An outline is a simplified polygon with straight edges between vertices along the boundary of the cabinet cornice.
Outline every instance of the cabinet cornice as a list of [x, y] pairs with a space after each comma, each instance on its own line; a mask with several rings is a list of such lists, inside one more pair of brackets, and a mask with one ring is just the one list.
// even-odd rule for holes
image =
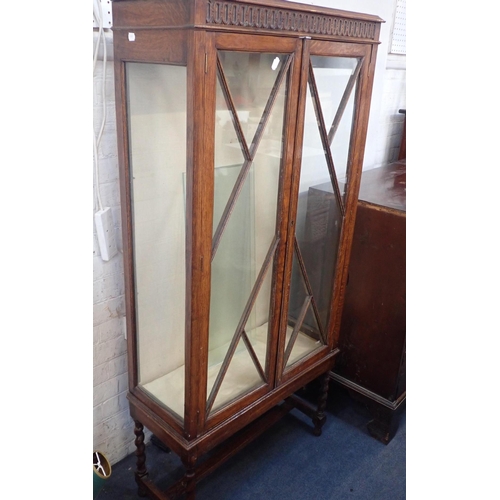
[[329, 36], [362, 39], [373, 41], [377, 35], [377, 26], [382, 20], [375, 16], [358, 15], [353, 13], [328, 9], [328, 13], [321, 9], [316, 12], [309, 11], [305, 12], [296, 9], [297, 4], [290, 3], [291, 8], [285, 8], [272, 5], [264, 5], [248, 1], [244, 2], [219, 0], [206, 0], [206, 25], [241, 27], [240, 28], [260, 29], [314, 35], [325, 35]]

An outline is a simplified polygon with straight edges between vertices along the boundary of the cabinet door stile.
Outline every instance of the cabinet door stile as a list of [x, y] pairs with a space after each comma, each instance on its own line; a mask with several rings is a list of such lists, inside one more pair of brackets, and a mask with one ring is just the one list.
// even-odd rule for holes
[[296, 122], [295, 135], [293, 139], [294, 148], [291, 164], [288, 201], [287, 238], [284, 250], [283, 265], [284, 273], [281, 303], [280, 308], [280, 326], [278, 338], [278, 352], [276, 358], [276, 385], [281, 382], [285, 362], [284, 355], [286, 347], [285, 342], [285, 334], [287, 322], [287, 316], [292, 268], [292, 256], [294, 249], [295, 219], [294, 214], [296, 215], [300, 174], [300, 163], [302, 155], [302, 138], [304, 131], [305, 99], [307, 88], [307, 79], [309, 63], [309, 42], [306, 38], [300, 41], [301, 46], [301, 56], [298, 61], [299, 67], [295, 79], [297, 91]]
[[126, 93], [125, 82], [125, 63], [115, 55], [114, 68], [115, 77], [117, 136], [120, 177], [120, 189], [123, 251], [126, 312], [126, 328], [128, 333], [127, 342], [128, 373], [129, 385], [130, 390], [136, 387], [138, 382], [137, 357], [137, 339], [136, 335], [134, 272], [132, 249], [132, 227], [130, 185], [130, 172], [128, 152], [129, 148], [128, 134], [126, 125], [127, 121]]
[[361, 175], [362, 170], [371, 99], [372, 86], [375, 67], [375, 57], [377, 46], [364, 46], [364, 62], [359, 75], [359, 84], [356, 90], [356, 113], [354, 118], [356, 124], [349, 154], [351, 161], [348, 168], [348, 177], [350, 184], [346, 199], [346, 219], [343, 230], [337, 271], [339, 275], [334, 284], [332, 307], [331, 312], [332, 321], [330, 327], [329, 335], [331, 345], [337, 345], [340, 331], [340, 326], [347, 282], [347, 274], [349, 263], [351, 246], [353, 237]]
[[[188, 99], [188, 115], [192, 120], [188, 125], [188, 160], [187, 205], [192, 211], [188, 218], [188, 257], [187, 302], [190, 309], [186, 325], [185, 408], [186, 438], [197, 436], [204, 424], [203, 411], [206, 394], [207, 339], [208, 327], [210, 287], [210, 267], [213, 189], [213, 149], [211, 117], [214, 109], [213, 92], [206, 89], [212, 89], [215, 76], [213, 69], [213, 51], [208, 50], [209, 45], [205, 32], [194, 31], [191, 35], [193, 39], [189, 56], [191, 62], [188, 66], [188, 86], [191, 90], [192, 99]], [[211, 65], [207, 64], [209, 55]]]
[[268, 352], [271, 361], [269, 365], [273, 378], [273, 386], [276, 386], [277, 381], [276, 377], [277, 369], [282, 363], [284, 349], [281, 346], [281, 338], [279, 334], [281, 321], [281, 313], [287, 288], [286, 258], [290, 229], [289, 231], [290, 220], [289, 222], [290, 205], [293, 199], [291, 193], [294, 168], [294, 159], [296, 155], [296, 136], [301, 123], [300, 107], [296, 104], [300, 102], [301, 88], [301, 79], [303, 55], [303, 41], [298, 38], [295, 42], [294, 60], [291, 69], [288, 91], [289, 90], [286, 112], [284, 150], [280, 186], [281, 184], [279, 222], [281, 239], [275, 267], [276, 273], [274, 279], [276, 284], [273, 288], [275, 295], [273, 302], [275, 313], [273, 317], [272, 331], [278, 332]]

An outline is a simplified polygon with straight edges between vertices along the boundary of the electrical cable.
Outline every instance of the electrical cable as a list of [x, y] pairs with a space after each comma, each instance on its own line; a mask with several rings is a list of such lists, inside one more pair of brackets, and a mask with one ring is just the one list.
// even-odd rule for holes
[[95, 72], [101, 38], [103, 43], [103, 58], [102, 81], [102, 109], [103, 107], [101, 127], [96, 139], [95, 129], [93, 132], [95, 175], [96, 190], [98, 210], [102, 210], [103, 208], [100, 192], [99, 179], [99, 165], [98, 152], [106, 121], [106, 73], [107, 55], [106, 40], [103, 28], [103, 17], [102, 4], [100, 0], [94, 0], [94, 16], [98, 22], [99, 26], [98, 36], [94, 55], [93, 66], [94, 76]]
[[103, 25], [102, 6], [99, 0], [93, 0], [93, 14], [98, 24], [98, 37], [96, 47], [94, 51], [94, 55], [93, 62], [94, 70], [95, 72], [96, 61], [97, 63], [98, 52], [100, 41], [103, 31]]
[[[99, 28], [96, 46], [94, 51], [93, 68], [94, 77], [96, 68], [101, 40], [103, 44], [102, 88], [102, 120], [98, 135], [96, 138], [95, 128], [93, 131], [93, 147], [95, 170], [95, 189], [97, 208], [94, 204], [95, 213], [95, 217], [104, 210], [100, 192], [99, 171], [99, 148], [106, 123], [107, 115], [106, 86], [107, 51], [105, 31], [103, 26], [104, 20], [102, 2], [103, 0], [93, 0], [94, 17], [98, 23]], [[115, 248], [118, 252], [124, 254], [121, 248]]]

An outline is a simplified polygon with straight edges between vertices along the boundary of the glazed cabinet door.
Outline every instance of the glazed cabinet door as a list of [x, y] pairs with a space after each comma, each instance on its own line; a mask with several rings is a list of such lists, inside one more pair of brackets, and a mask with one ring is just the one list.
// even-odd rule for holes
[[368, 84], [371, 46], [306, 40], [304, 44], [299, 112], [290, 213], [289, 235], [287, 245], [286, 272], [286, 290], [283, 303], [277, 380], [283, 382], [298, 374], [334, 348], [338, 334], [338, 314], [341, 308], [345, 283], [345, 269], [354, 221], [356, 200], [362, 163], [362, 144], [363, 130], [366, 126], [368, 99], [361, 100], [362, 88]]
[[302, 42], [298, 40], [272, 37], [223, 34], [212, 34], [208, 54], [208, 82], [212, 82], [215, 96], [211, 108], [204, 110], [213, 117], [213, 182], [211, 238], [210, 319], [209, 323], [205, 418], [209, 427], [270, 391], [275, 386], [276, 355], [283, 281], [283, 271], [292, 162], [296, 123], [297, 100]]
[[221, 423], [331, 353], [336, 344], [347, 262], [346, 256], [351, 240], [368, 113], [371, 46], [317, 41], [311, 39], [196, 31], [190, 34], [165, 33], [165, 44], [150, 44], [148, 32], [138, 34], [123, 56], [117, 53], [116, 77], [121, 95], [124, 130], [120, 150], [128, 153], [121, 158], [127, 297], [131, 393], [189, 439]]

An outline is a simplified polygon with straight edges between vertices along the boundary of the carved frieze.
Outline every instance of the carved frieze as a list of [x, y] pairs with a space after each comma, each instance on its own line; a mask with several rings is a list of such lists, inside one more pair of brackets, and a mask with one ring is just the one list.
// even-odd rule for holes
[[207, 24], [234, 26], [306, 33], [313, 34], [356, 38], [373, 40], [376, 32], [376, 23], [368, 21], [348, 19], [336, 16], [301, 12], [274, 7], [267, 7], [239, 2], [216, 0], [207, 0], [207, 13], [206, 20]]

